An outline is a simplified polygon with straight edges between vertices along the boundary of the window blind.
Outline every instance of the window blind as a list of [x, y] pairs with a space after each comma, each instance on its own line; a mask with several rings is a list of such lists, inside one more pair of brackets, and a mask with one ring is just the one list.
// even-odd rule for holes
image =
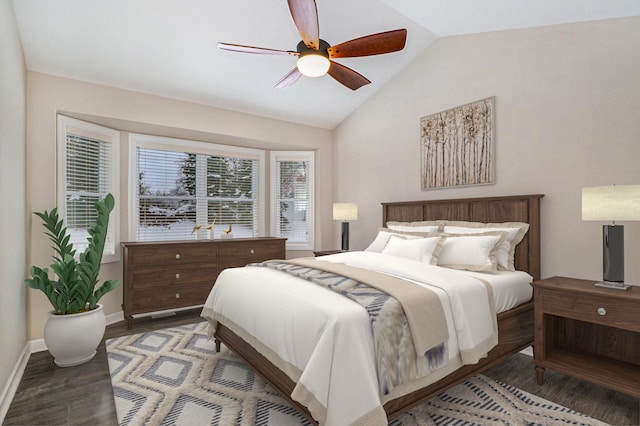
[[[96, 221], [95, 202], [105, 197], [108, 193], [112, 193], [116, 198], [115, 154], [118, 135], [114, 130], [59, 115], [59, 126], [63, 142], [63, 163], [61, 181], [62, 195], [59, 205], [59, 210], [65, 221], [70, 237], [70, 241], [76, 250], [77, 255], [87, 249], [89, 235], [88, 230], [89, 224]], [[103, 260], [115, 260], [108, 257], [116, 255], [117, 225], [112, 212], [103, 256]]]
[[313, 192], [312, 153], [293, 154], [293, 158], [287, 153], [276, 153], [273, 163], [275, 167], [275, 182], [274, 187], [275, 206], [274, 219], [276, 236], [287, 237], [287, 244], [290, 249], [313, 249], [313, 223], [312, 206]]
[[194, 239], [193, 230], [196, 225], [208, 226], [215, 219], [214, 233], [217, 237], [231, 226], [234, 237], [253, 237], [258, 235], [259, 197], [258, 191], [259, 175], [259, 161], [251, 158], [240, 158], [236, 156], [211, 155], [200, 152], [191, 152], [183, 150], [137, 146], [136, 151], [137, 173], [138, 180], [137, 191], [137, 203], [138, 219], [136, 237], [138, 241]]
[[258, 181], [258, 160], [236, 158], [207, 156], [207, 180], [206, 184], [208, 224], [215, 218], [221, 228], [233, 223], [233, 235], [237, 237], [252, 237], [257, 235], [258, 221], [257, 185]]

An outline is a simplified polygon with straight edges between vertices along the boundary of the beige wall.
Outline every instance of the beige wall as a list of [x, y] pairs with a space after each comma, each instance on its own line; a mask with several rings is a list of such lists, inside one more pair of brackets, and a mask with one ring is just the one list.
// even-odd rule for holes
[[[270, 119], [88, 83], [32, 72], [27, 72], [27, 105], [28, 111], [27, 134], [27, 163], [29, 172], [27, 182], [27, 211], [40, 211], [56, 206], [56, 111], [121, 130], [221, 143], [227, 143], [266, 149], [316, 149], [316, 167], [317, 173], [316, 202], [319, 207], [330, 202], [332, 185], [332, 147], [331, 132], [327, 130]], [[29, 327], [28, 334], [30, 339], [40, 338], [49, 307], [45, 296], [30, 290], [28, 303]], [[31, 220], [29, 264], [46, 265], [50, 262], [51, 250], [38, 221]], [[128, 146], [126, 132], [121, 139], [121, 189], [120, 193], [121, 221], [121, 237], [124, 241], [128, 236], [127, 218], [127, 162]], [[101, 298], [107, 315], [121, 311], [122, 286]], [[332, 225], [329, 210], [322, 207], [318, 216], [326, 219], [316, 221], [317, 248], [323, 244], [321, 229]], [[101, 277], [122, 279], [122, 263], [103, 264]], [[302, 253], [294, 252], [288, 256], [297, 256]]]
[[26, 288], [22, 282], [26, 273], [25, 200], [25, 122], [26, 118], [25, 99], [26, 86], [24, 57], [11, 1], [0, 0], [0, 197], [3, 201], [0, 211], [0, 270], [3, 274], [0, 283], [0, 423], [6, 410], [4, 394], [12, 378], [16, 365], [27, 342], [26, 335]]
[[[542, 201], [542, 276], [563, 275], [602, 280], [601, 223], [581, 221], [581, 188], [585, 186], [640, 183], [640, 18], [621, 19], [439, 39], [402, 73], [341, 124], [335, 131], [335, 195], [337, 199], [358, 202], [360, 218], [350, 226], [352, 249], [363, 249], [373, 238], [382, 221], [380, 202], [393, 201], [536, 193], [546, 194]], [[490, 96], [495, 96], [496, 151], [497, 171], [495, 185], [420, 191], [419, 122], [421, 117]], [[640, 222], [626, 222], [626, 282], [640, 284]]]

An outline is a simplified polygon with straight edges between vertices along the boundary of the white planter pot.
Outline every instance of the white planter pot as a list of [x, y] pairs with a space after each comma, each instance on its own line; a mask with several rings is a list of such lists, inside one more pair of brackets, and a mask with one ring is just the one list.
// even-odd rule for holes
[[97, 347], [103, 338], [106, 327], [106, 320], [102, 305], [98, 304], [97, 308], [91, 311], [68, 315], [55, 315], [51, 310], [44, 328], [44, 339], [48, 350], [55, 359], [55, 364], [61, 367], [68, 367], [78, 365], [89, 361], [95, 356]]

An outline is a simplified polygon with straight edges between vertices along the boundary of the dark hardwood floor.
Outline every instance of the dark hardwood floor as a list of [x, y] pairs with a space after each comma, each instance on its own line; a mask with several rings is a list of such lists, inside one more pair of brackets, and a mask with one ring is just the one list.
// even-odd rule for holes
[[[69, 368], [60, 368], [55, 365], [50, 354], [46, 351], [32, 354], [22, 379], [3, 424], [8, 425], [117, 425], [105, 346], [103, 342], [94, 359], [82, 365]], [[483, 373], [490, 377], [613, 425], [640, 425], [640, 401], [624, 394], [606, 389], [547, 370], [544, 385], [537, 385], [531, 357], [519, 354]], [[173, 316], [155, 319], [148, 318], [136, 319], [132, 330], [127, 330], [125, 321], [107, 327], [104, 339], [186, 324], [201, 320], [198, 311], [182, 311]]]

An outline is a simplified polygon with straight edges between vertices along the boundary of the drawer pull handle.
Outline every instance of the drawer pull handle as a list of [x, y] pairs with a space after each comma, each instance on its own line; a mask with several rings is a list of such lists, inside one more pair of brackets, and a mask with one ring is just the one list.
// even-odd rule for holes
[[254, 249], [251, 249], [250, 252], [252, 254], [256, 253], [255, 252]]
[[176, 254], [175, 258], [178, 259], [180, 259], [180, 254]]
[[177, 292], [175, 296], [177, 300], [178, 299], [180, 298], [180, 294], [178, 293]]
[[179, 273], [175, 275], [176, 280], [177, 279], [180, 279], [180, 274]]
[[601, 316], [605, 316], [607, 313], [606, 309], [602, 307], [601, 307], [597, 309], [597, 313]]

